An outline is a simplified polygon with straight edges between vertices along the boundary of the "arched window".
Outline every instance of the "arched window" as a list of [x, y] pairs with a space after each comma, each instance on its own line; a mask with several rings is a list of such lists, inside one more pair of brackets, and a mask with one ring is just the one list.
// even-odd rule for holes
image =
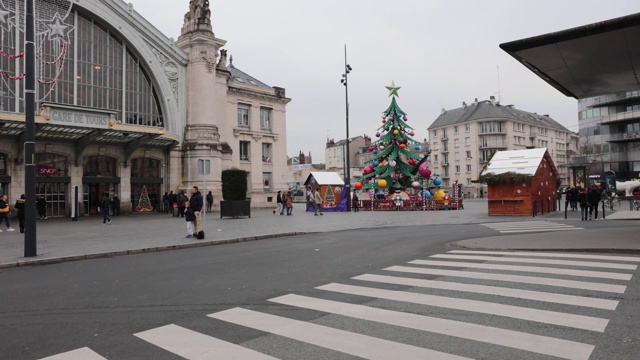
[[140, 157], [131, 160], [131, 178], [161, 178], [161, 161], [156, 159]]
[[83, 176], [95, 176], [108, 178], [109, 177], [117, 177], [118, 162], [116, 158], [107, 156], [99, 155], [91, 156], [84, 157], [83, 166]]
[[68, 157], [63, 155], [56, 154], [50, 153], [37, 153], [36, 156], [37, 172], [37, 176], [69, 176], [68, 169]]

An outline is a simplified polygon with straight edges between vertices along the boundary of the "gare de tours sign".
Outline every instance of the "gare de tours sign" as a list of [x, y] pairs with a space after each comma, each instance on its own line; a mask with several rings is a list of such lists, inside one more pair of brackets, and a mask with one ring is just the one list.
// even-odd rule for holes
[[43, 107], [44, 113], [50, 124], [59, 125], [75, 126], [91, 128], [108, 129], [110, 126], [110, 121], [115, 120], [115, 114], [110, 113], [93, 111], [88, 109], [83, 109], [79, 108], [48, 105]]

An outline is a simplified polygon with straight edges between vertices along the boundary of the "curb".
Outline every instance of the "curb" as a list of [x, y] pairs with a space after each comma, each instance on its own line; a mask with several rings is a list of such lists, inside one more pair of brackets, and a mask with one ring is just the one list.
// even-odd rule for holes
[[309, 234], [308, 232], [291, 232], [284, 233], [254, 236], [232, 239], [215, 240], [200, 242], [189, 243], [137, 249], [88, 254], [84, 255], [75, 255], [55, 258], [26, 260], [0, 264], [0, 269], [30, 266], [45, 265], [92, 259], [116, 257], [117, 256], [132, 255], [156, 252], [185, 249], [203, 247], [246, 242], [293, 236]]

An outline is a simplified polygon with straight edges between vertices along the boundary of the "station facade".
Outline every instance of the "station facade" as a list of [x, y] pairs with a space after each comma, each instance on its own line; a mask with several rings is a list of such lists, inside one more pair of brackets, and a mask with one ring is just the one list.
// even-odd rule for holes
[[[123, 1], [86, 0], [75, 2], [61, 0], [54, 2], [36, 2], [36, 139], [37, 193], [48, 200], [48, 216], [70, 216], [72, 194], [78, 186], [81, 215], [98, 213], [98, 204], [104, 196], [119, 196], [123, 213], [135, 211], [142, 194], [146, 192], [153, 207], [160, 210], [163, 193], [190, 189], [194, 185], [206, 184], [202, 194], [212, 191], [216, 205], [221, 198], [220, 171], [233, 167], [248, 171], [248, 194], [254, 207], [273, 206], [268, 201], [276, 192], [287, 188], [286, 105], [289, 101], [283, 88], [269, 86], [235, 67], [223, 47], [226, 42], [216, 37], [212, 30], [209, 2], [205, 0], [191, 0], [178, 41], [167, 38]], [[12, 203], [24, 192], [24, 77], [24, 29], [22, 9], [12, 0], [0, 0], [0, 5], [9, 15], [0, 16], [1, 47], [0, 122], [0, 193], [8, 194]], [[209, 175], [198, 174], [198, 160], [208, 160], [212, 167]]]

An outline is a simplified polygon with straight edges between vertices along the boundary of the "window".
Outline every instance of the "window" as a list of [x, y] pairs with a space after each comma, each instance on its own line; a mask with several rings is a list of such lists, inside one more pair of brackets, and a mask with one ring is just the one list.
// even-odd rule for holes
[[443, 161], [444, 165], [447, 165], [448, 163], [448, 154], [443, 154]]
[[456, 175], [457, 174], [461, 173], [460, 172], [460, 165], [456, 165], [455, 168]]
[[454, 134], [458, 134], [458, 126], [454, 126]]
[[263, 172], [263, 190], [266, 191], [270, 191], [272, 186], [272, 173], [270, 172]]
[[261, 108], [260, 111], [261, 129], [264, 130], [271, 130], [271, 109], [269, 108]]
[[471, 151], [466, 151], [466, 157], [467, 159], [471, 159], [472, 158], [471, 153]]
[[443, 140], [445, 138], [447, 138], [447, 129], [445, 128], [443, 129], [442, 130], [443, 134], [442, 136]]
[[465, 146], [470, 146], [470, 137], [466, 137], [465, 140]]
[[433, 133], [433, 137], [436, 138], [437, 138], [437, 130], [434, 130]]
[[262, 161], [265, 162], [271, 162], [271, 144], [269, 143], [263, 143], [262, 146]]
[[248, 128], [250, 127], [249, 122], [249, 112], [250, 106], [248, 105], [242, 104], [238, 104], [237, 112], [238, 118], [238, 127], [243, 127]]
[[454, 139], [454, 147], [457, 148], [459, 147], [459, 139]]
[[455, 152], [454, 155], [454, 159], [455, 161], [459, 161], [460, 159], [460, 154], [459, 152]]
[[249, 156], [250, 142], [244, 141], [240, 141], [239, 152], [240, 156], [240, 160], [244, 160], [247, 161], [249, 160]]
[[465, 124], [465, 132], [469, 132], [470, 130], [470, 124]]
[[447, 166], [443, 167], [444, 174], [443, 176], [447, 178], [449, 177], [449, 168], [450, 167]]
[[467, 178], [467, 184], [465, 185], [470, 186], [472, 185], [472, 180], [471, 178]]
[[472, 169], [472, 167], [469, 163], [467, 166], [466, 164], [466, 171], [467, 173], [471, 173]]
[[434, 155], [434, 162], [436, 162], [437, 164], [438, 160], [438, 155]]

